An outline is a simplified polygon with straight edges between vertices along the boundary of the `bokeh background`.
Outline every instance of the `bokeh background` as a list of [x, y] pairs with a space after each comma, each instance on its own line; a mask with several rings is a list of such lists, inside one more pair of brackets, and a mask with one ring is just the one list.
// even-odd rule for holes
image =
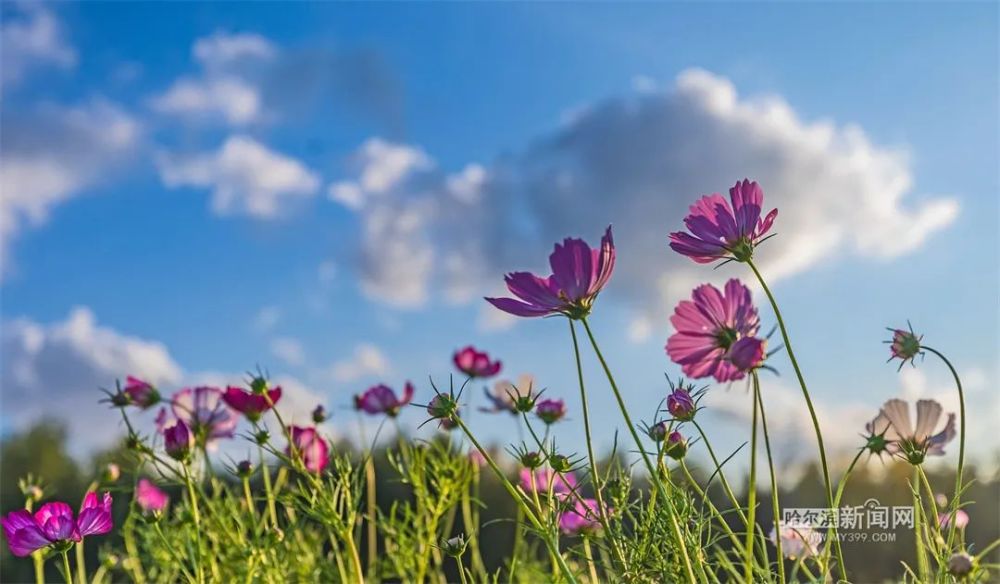
[[[471, 342], [503, 360], [506, 379], [527, 376], [570, 404], [570, 421], [557, 429], [562, 445], [584, 451], [568, 328], [558, 319], [514, 321], [480, 299], [501, 292], [504, 271], [545, 269], [552, 243], [568, 235], [596, 242], [607, 224], [614, 224], [619, 265], [591, 320], [636, 416], [649, 421], [678, 369], [663, 354], [672, 308], [695, 284], [751, 275], [738, 264], [712, 270], [669, 252], [666, 239], [695, 197], [725, 190], [743, 176], [758, 180], [778, 213], [776, 233], [758, 253], [784, 311], [838, 469], [846, 466], [866, 422], [889, 397], [938, 399], [951, 411], [958, 404], [947, 370], [931, 357], [899, 372], [887, 362], [886, 326], [912, 326], [953, 359], [967, 388], [969, 451], [989, 502], [997, 502], [1000, 256], [998, 189], [998, 6], [994, 3], [421, 4], [283, 3], [3, 3], [0, 7], [0, 215], [3, 509], [16, 505], [16, 476], [46, 462], [41, 445], [66, 453], [46, 474], [67, 472], [66, 490], [87, 480], [92, 455], [115, 447], [123, 431], [97, 391], [130, 373], [149, 378], [167, 391], [193, 384], [235, 382], [259, 366], [285, 388], [288, 415], [302, 422], [317, 403], [335, 413], [324, 429], [347, 444], [357, 433], [350, 396], [377, 382], [416, 382], [418, 403], [432, 395], [427, 376], [446, 381], [452, 351]], [[777, 354], [763, 389], [785, 483], [810, 485], [813, 433], [785, 356]], [[710, 387], [704, 419], [720, 450], [736, 450], [746, 439], [751, 404], [742, 385]], [[599, 443], [608, 452], [621, 421], [593, 359], [586, 363]], [[515, 436], [513, 420], [479, 413], [482, 387], [474, 387], [465, 409], [476, 432], [501, 445]], [[984, 541], [999, 531], [996, 505], [973, 515]], [[894, 471], [874, 461], [871, 488]], [[410, 430], [424, 420], [416, 408], [401, 417]], [[44, 429], [52, 435], [40, 442], [25, 439]], [[762, 306], [765, 329], [775, 320]], [[937, 469], [947, 474], [954, 452]]]

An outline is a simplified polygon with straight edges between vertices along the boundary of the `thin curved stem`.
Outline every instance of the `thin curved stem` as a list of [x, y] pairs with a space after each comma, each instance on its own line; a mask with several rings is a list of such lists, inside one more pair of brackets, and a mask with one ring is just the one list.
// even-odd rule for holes
[[700, 488], [683, 459], [682, 458], [680, 465], [685, 476], [692, 487], [695, 491], [702, 499], [709, 509], [719, 522], [734, 546], [739, 547], [739, 542], [736, 535], [729, 526], [725, 519], [709, 498], [706, 491]]
[[746, 525], [747, 519], [733, 491], [726, 478], [723, 470], [711, 446], [706, 434], [700, 425], [696, 420], [691, 420], [698, 431], [704, 443], [712, 461], [716, 468], [716, 472], [720, 478], [721, 483], [726, 494], [742, 522]]
[[[858, 451], [839, 482], [834, 502], [834, 508], [839, 509], [844, 491], [849, 478], [857, 463], [865, 451], [864, 447]], [[823, 562], [826, 566], [831, 550], [828, 544], [825, 549]]]
[[663, 484], [653, 466], [632, 421], [613, 375], [598, 345], [586, 318], [580, 318], [582, 322], [595, 353], [605, 373], [624, 419], [626, 425], [636, 445], [652, 481], [661, 492], [661, 495], [670, 508], [670, 514], [672, 532], [680, 551], [686, 573], [690, 582], [695, 582], [696, 580], [687, 548], [683, 536], [677, 523], [676, 512]]
[[930, 347], [921, 345], [921, 349], [931, 352], [940, 358], [949, 369], [955, 381], [959, 398], [960, 414], [960, 433], [959, 456], [955, 488], [950, 511], [951, 517], [948, 540], [949, 550], [956, 534], [957, 527], [955, 519], [960, 503], [961, 494], [963, 489], [963, 478], [966, 438], [966, 419], [964, 393], [959, 375], [949, 360], [940, 352]]
[[[819, 421], [805, 381], [794, 352], [781, 312], [773, 295], [760, 272], [752, 260], [747, 260], [747, 264], [752, 270], [765, 293], [774, 312], [784, 344], [807, 406], [815, 433], [821, 462], [828, 504], [832, 511], [834, 507], [832, 483], [830, 476], [826, 453]], [[842, 579], [847, 579], [843, 558], [843, 554], [836, 528], [834, 526], [833, 531], [835, 549]]]
[[[758, 403], [755, 396], [753, 404], [750, 458], [750, 471], [748, 487], [748, 517], [744, 556], [745, 583], [749, 584], [753, 582], [754, 550], [754, 542], [756, 527], [755, 517], [756, 511], [756, 452], [758, 417]], [[755, 384], [754, 392], [756, 395], [757, 389]]]
[[779, 537], [775, 538], [776, 553], [779, 581], [784, 584], [786, 580], [782, 543], [780, 535], [780, 522], [781, 516], [778, 493], [778, 488], [766, 420], [765, 410], [760, 388], [758, 373], [753, 370], [753, 391], [760, 411], [761, 425], [763, 431], [764, 441], [768, 462], [771, 485], [771, 499], [774, 525], [779, 526]]

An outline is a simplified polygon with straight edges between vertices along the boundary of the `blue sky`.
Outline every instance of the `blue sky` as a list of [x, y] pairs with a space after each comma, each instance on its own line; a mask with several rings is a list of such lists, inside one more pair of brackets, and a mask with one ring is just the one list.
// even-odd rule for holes
[[[692, 200], [750, 175], [780, 210], [776, 237], [760, 253], [790, 325], [797, 352], [838, 444], [846, 448], [883, 400], [899, 395], [954, 400], [945, 370], [932, 359], [901, 375], [885, 363], [884, 326], [911, 322], [966, 375], [976, 412], [969, 426], [979, 455], [997, 451], [987, 423], [998, 413], [998, 119], [997, 6], [989, 3], [754, 4], [136, 4], [3, 5], [3, 209], [4, 429], [47, 411], [73, 410], [78, 432], [108, 415], [84, 405], [98, 386], [131, 372], [159, 378], [168, 388], [204, 379], [223, 380], [259, 364], [297, 388], [296, 408], [347, 406], [350, 395], [382, 379], [395, 387], [412, 378], [427, 399], [427, 375], [446, 376], [452, 350], [471, 342], [503, 358], [509, 378], [526, 371], [579, 411], [565, 323], [498, 319], [479, 297], [499, 292], [504, 271], [542, 268], [553, 242], [571, 234], [596, 242], [604, 225], [614, 222], [622, 262], [592, 319], [636, 416], [646, 418], [666, 391], [662, 373], [679, 374], [663, 353], [671, 308], [696, 283], [751, 275], [736, 265], [713, 271], [672, 255], [665, 241]], [[785, 356], [778, 355], [779, 378], [765, 381], [789, 459], [804, 455], [795, 446], [809, 437]], [[730, 447], [740, 443], [746, 416], [741, 388], [713, 387], [712, 426]], [[595, 363], [587, 365], [604, 445], [619, 420]], [[510, 420], [472, 417], [490, 439], [509, 435]], [[578, 418], [562, 429], [566, 443], [579, 444]], [[349, 432], [335, 417], [331, 432]]]

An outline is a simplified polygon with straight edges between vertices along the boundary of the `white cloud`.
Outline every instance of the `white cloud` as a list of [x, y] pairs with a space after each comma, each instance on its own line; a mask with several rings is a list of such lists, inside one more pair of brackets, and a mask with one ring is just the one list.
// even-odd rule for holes
[[315, 195], [319, 187], [319, 178], [297, 160], [271, 150], [248, 136], [236, 135], [228, 138], [218, 151], [189, 156], [161, 154], [157, 161], [161, 178], [169, 188], [188, 186], [213, 189], [212, 210], [221, 215], [245, 214], [258, 219], [271, 219], [280, 215], [289, 203]]
[[[552, 243], [568, 236], [581, 236], [594, 243], [608, 223], [613, 223], [619, 252], [616, 273], [607, 296], [628, 300], [639, 317], [662, 319], [694, 283], [731, 277], [731, 269], [711, 272], [668, 250], [667, 233], [680, 229], [688, 206], [704, 193], [723, 192], [745, 175], [761, 182], [768, 205], [781, 209], [774, 231], [779, 235], [759, 252], [759, 263], [771, 282], [800, 273], [819, 263], [854, 256], [877, 262], [892, 259], [920, 247], [932, 234], [953, 222], [960, 207], [954, 198], [914, 195], [911, 169], [905, 150], [874, 145], [860, 127], [824, 121], [803, 121], [780, 96], [740, 97], [729, 80], [696, 69], [683, 72], [672, 87], [636, 93], [587, 105], [551, 133], [534, 140], [525, 150], [486, 166], [471, 193], [433, 165], [398, 165], [406, 172], [392, 174], [391, 186], [376, 192], [364, 188], [366, 165], [355, 180], [364, 234], [360, 259], [363, 287], [371, 296], [399, 306], [419, 306], [440, 292], [447, 298], [475, 298], [512, 269], [546, 270], [545, 259]], [[395, 150], [417, 151], [414, 147], [397, 145]]]
[[330, 374], [333, 379], [340, 382], [352, 382], [367, 377], [384, 376], [391, 371], [390, 363], [382, 351], [373, 344], [363, 343], [356, 346], [353, 354], [350, 358], [334, 363], [330, 369]]
[[38, 226], [46, 221], [53, 208], [104, 181], [131, 158], [140, 140], [141, 128], [137, 120], [113, 103], [98, 99], [76, 107], [42, 105], [30, 111], [5, 116], [0, 135], [3, 146], [0, 156], [0, 259], [5, 259], [9, 243], [28, 226]]
[[280, 309], [274, 306], [264, 306], [255, 315], [253, 319], [253, 328], [259, 332], [267, 332], [273, 329], [281, 319], [281, 313]]
[[378, 138], [371, 138], [361, 145], [350, 161], [351, 167], [357, 170], [357, 180], [343, 181], [330, 185], [328, 192], [330, 199], [341, 203], [353, 210], [358, 210], [364, 207], [370, 199], [385, 195], [400, 186], [402, 182], [414, 174], [431, 169], [434, 163], [422, 150], [403, 145], [390, 143]]
[[45, 325], [25, 318], [4, 322], [0, 349], [5, 366], [1, 369], [4, 423], [22, 429], [42, 417], [53, 417], [67, 422], [73, 442], [70, 447], [77, 453], [95, 447], [106, 446], [120, 436], [117, 414], [97, 401], [103, 397], [98, 388], [114, 389], [116, 380], [128, 374], [136, 375], [157, 384], [174, 384], [182, 379], [182, 371], [165, 346], [159, 342], [123, 334], [113, 329], [99, 325], [93, 312], [84, 306], [73, 309], [65, 320]]
[[154, 110], [161, 113], [197, 117], [207, 117], [220, 116], [231, 125], [244, 125], [256, 121], [262, 114], [261, 98], [258, 89], [233, 76], [199, 80], [191, 79], [179, 79], [162, 95], [154, 98], [151, 103]]
[[278, 54], [278, 49], [272, 42], [260, 35], [252, 33], [233, 34], [225, 31], [217, 31], [210, 36], [201, 38], [196, 41], [192, 49], [193, 56], [206, 68], [213, 69], [228, 66], [243, 60], [270, 60]]
[[22, 80], [32, 67], [48, 65], [64, 69], [74, 67], [78, 59], [75, 50], [64, 40], [60, 24], [51, 11], [45, 8], [40, 4], [25, 3], [18, 4], [12, 15], [7, 11], [15, 5], [5, 5], [4, 25], [0, 29], [0, 89], [6, 89]]
[[305, 351], [300, 341], [296, 339], [288, 337], [279, 337], [272, 340], [270, 346], [271, 353], [289, 365], [294, 366], [300, 366], [306, 362]]

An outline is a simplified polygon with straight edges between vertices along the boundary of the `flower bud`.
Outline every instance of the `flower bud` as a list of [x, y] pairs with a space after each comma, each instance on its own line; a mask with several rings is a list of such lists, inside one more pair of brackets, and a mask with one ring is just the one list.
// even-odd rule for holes
[[536, 410], [536, 414], [545, 424], [550, 425], [560, 420], [566, 413], [566, 408], [563, 400], [553, 399], [546, 399], [538, 402]]
[[971, 573], [974, 567], [974, 559], [968, 554], [963, 552], [952, 554], [948, 561], [948, 567], [949, 573], [957, 578], [963, 578]]
[[160, 402], [161, 398], [158, 392], [152, 384], [132, 376], [127, 376], [124, 392], [128, 397], [131, 403], [144, 410], [154, 406]]
[[542, 456], [537, 452], [524, 452], [520, 457], [520, 463], [525, 467], [533, 470], [539, 468], [542, 463]]
[[253, 437], [255, 443], [259, 445], [264, 445], [268, 443], [270, 438], [270, 435], [268, 431], [264, 429], [260, 429]]
[[433, 419], [442, 419], [449, 418], [457, 412], [458, 405], [455, 399], [450, 394], [439, 393], [432, 398], [426, 407], [427, 412]]
[[696, 407], [693, 399], [689, 391], [683, 387], [679, 387], [667, 396], [667, 409], [673, 418], [680, 421], [688, 421], [694, 418]]
[[118, 465], [114, 463], [108, 463], [102, 471], [101, 480], [102, 484], [113, 484], [120, 478], [120, 469]]
[[565, 473], [570, 471], [572, 467], [571, 462], [567, 456], [556, 454], [554, 454], [549, 457], [549, 466], [557, 473]]
[[687, 442], [679, 432], [676, 431], [671, 433], [667, 439], [667, 444], [665, 449], [665, 453], [672, 458], [676, 460], [680, 460], [683, 459], [687, 452], [688, 447]]
[[647, 428], [647, 435], [656, 442], [660, 442], [664, 440], [668, 434], [669, 426], [666, 421], [661, 421]]
[[253, 473], [254, 469], [251, 461], [247, 460], [242, 460], [236, 464], [236, 474], [241, 478], [246, 478], [250, 477]]
[[312, 412], [312, 419], [315, 424], [320, 424], [324, 422], [328, 417], [325, 409], [322, 405], [318, 405]]
[[444, 541], [441, 548], [446, 554], [454, 558], [460, 558], [464, 553], [467, 546], [467, 542], [463, 534], [460, 534]]
[[165, 450], [170, 457], [179, 461], [184, 461], [189, 457], [193, 442], [193, 438], [186, 425], [182, 421], [178, 420], [175, 424], [163, 430]]

